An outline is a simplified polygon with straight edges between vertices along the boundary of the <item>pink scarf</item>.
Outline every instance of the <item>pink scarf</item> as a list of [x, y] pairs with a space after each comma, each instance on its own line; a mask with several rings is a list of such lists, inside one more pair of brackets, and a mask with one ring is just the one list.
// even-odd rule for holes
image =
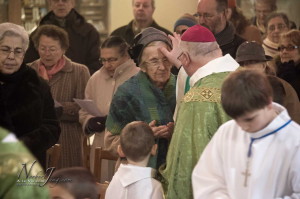
[[40, 76], [46, 80], [48, 80], [49, 81], [53, 76], [54, 75], [60, 71], [65, 65], [65, 58], [63, 55], [62, 58], [58, 60], [58, 62], [53, 66], [52, 67], [50, 70], [47, 70], [45, 66], [41, 61], [42, 60], [39, 60], [38, 65], [38, 72]]

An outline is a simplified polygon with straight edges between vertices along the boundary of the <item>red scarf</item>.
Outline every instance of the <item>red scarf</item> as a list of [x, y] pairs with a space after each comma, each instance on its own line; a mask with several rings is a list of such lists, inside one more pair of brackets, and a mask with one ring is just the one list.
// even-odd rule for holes
[[49, 81], [53, 76], [54, 75], [60, 71], [65, 65], [65, 58], [63, 55], [62, 58], [58, 60], [58, 61], [55, 65], [54, 64], [50, 70], [47, 70], [45, 66], [41, 61], [42, 60], [39, 60], [38, 65], [38, 72], [40, 76], [46, 80], [48, 80]]

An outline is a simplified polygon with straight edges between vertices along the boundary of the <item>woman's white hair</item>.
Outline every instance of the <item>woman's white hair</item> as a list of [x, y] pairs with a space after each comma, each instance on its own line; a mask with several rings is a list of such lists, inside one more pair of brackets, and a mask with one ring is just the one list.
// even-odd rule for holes
[[0, 26], [0, 41], [1, 43], [4, 38], [4, 37], [9, 36], [16, 36], [21, 38], [23, 42], [23, 49], [25, 52], [28, 48], [29, 44], [29, 36], [25, 29], [21, 26], [16, 24], [10, 23], [1, 23]]

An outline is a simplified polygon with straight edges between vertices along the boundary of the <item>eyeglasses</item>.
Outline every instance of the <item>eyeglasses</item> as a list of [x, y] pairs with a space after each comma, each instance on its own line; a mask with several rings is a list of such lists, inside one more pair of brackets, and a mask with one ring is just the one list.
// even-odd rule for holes
[[1, 47], [0, 49], [0, 53], [3, 55], [8, 57], [10, 54], [11, 53], [13, 52], [15, 57], [22, 58], [24, 54], [24, 52], [22, 48], [10, 49], [12, 48], [6, 47]]
[[286, 25], [282, 24], [278, 24], [277, 26], [273, 25], [269, 26], [268, 29], [271, 33], [273, 31], [276, 29], [276, 26], [279, 31], [280, 31], [286, 28]]
[[58, 50], [57, 48], [53, 47], [42, 47], [44, 46], [38, 48], [38, 49], [40, 53], [46, 53], [47, 51], [51, 54], [55, 54]]
[[99, 61], [102, 62], [103, 65], [105, 62], [112, 64], [110, 63], [114, 63], [119, 60], [117, 59], [119, 58], [107, 58], [109, 59], [100, 58]]
[[149, 67], [155, 68], [159, 68], [161, 65], [162, 63], [162, 65], [170, 67], [171, 65], [171, 64], [167, 58], [163, 58], [161, 59], [155, 58], [148, 62], [146, 61], [143, 63], [145, 64]]
[[215, 15], [210, 14], [206, 13], [203, 14], [199, 13], [194, 13], [196, 14], [192, 15], [198, 18], [204, 17], [203, 18], [208, 20], [212, 19]]
[[278, 51], [284, 51], [282, 50], [286, 49], [286, 51], [294, 51], [292, 50], [297, 49], [300, 47], [298, 46], [292, 46], [294, 45], [284, 46], [282, 45], [278, 47]]
[[271, 13], [273, 11], [271, 10], [261, 10], [255, 9], [255, 12], [258, 14], [262, 14], [266, 15]]

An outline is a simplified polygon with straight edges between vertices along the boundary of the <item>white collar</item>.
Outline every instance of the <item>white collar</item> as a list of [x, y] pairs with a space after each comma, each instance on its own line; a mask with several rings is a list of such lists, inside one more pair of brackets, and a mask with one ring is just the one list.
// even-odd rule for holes
[[227, 55], [215, 59], [209, 62], [205, 65], [201, 67], [191, 76], [190, 81], [190, 86], [193, 87], [195, 83], [199, 81], [200, 79], [205, 77], [214, 73], [228, 72], [235, 71], [239, 66], [239, 65], [229, 54], [225, 54]]
[[126, 187], [134, 183], [143, 179], [150, 178], [152, 178], [153, 169], [149, 167], [145, 167], [137, 166], [129, 164], [121, 164], [117, 172], [118, 172], [120, 176], [121, 176], [120, 181], [123, 187]]
[[258, 138], [263, 136], [273, 131], [282, 125], [284, 125], [287, 121], [291, 120], [291, 119], [286, 109], [282, 106], [274, 102], [273, 101], [272, 105], [274, 109], [275, 109], [278, 114], [265, 128], [258, 131], [254, 133], [247, 133], [253, 138]]

